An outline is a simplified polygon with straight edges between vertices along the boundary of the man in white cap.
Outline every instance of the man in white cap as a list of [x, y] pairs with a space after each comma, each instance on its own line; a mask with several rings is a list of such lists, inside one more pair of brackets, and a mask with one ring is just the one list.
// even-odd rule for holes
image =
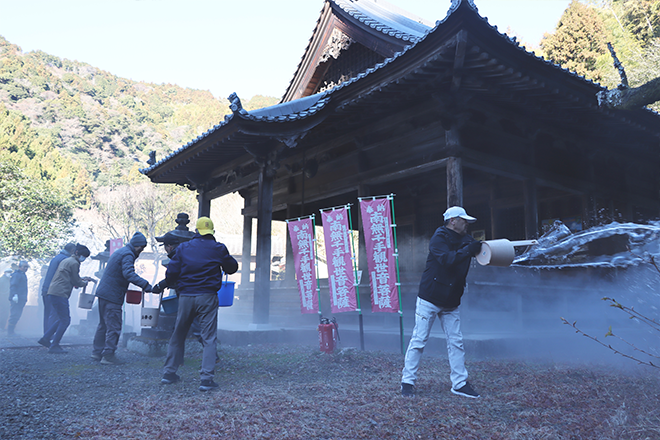
[[458, 308], [465, 286], [471, 258], [477, 255], [482, 245], [467, 234], [469, 224], [475, 222], [476, 218], [469, 216], [463, 207], [454, 206], [447, 209], [444, 214], [444, 226], [438, 228], [430, 241], [426, 267], [421, 279], [416, 306], [415, 326], [405, 357], [405, 364], [402, 374], [401, 392], [403, 396], [414, 396], [417, 373], [424, 348], [429, 338], [434, 320], [438, 317], [446, 336], [452, 386], [451, 391], [455, 394], [476, 399], [480, 395], [473, 389], [467, 380], [468, 376], [464, 362], [465, 355]]

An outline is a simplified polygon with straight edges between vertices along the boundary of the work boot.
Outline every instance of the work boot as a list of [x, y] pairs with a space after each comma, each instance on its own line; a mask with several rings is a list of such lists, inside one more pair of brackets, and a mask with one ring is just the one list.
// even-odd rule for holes
[[180, 380], [180, 376], [179, 376], [175, 373], [168, 373], [164, 374], [161, 380], [161, 384], [172, 384], [177, 382]]
[[50, 348], [50, 340], [49, 340], [44, 337], [41, 338], [41, 339], [37, 341], [38, 343], [39, 344], [47, 348]]
[[220, 386], [212, 380], [202, 380], [199, 389], [201, 391], [209, 391], [215, 389], [216, 389]]
[[114, 353], [111, 354], [105, 355], [104, 355], [100, 362], [100, 364], [105, 365], [119, 365], [124, 364], [124, 361], [122, 361], [116, 357]]
[[49, 354], [64, 354], [68, 353], [67, 351], [61, 348], [62, 347], [58, 345], [54, 345], [50, 347], [48, 351]]

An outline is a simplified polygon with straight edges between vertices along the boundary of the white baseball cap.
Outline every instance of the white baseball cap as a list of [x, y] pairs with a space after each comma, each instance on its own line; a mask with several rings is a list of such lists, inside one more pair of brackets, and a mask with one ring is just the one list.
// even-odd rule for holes
[[444, 220], [446, 221], [452, 218], [459, 217], [464, 219], [468, 221], [468, 223], [474, 223], [477, 219], [467, 214], [464, 208], [457, 206], [452, 206], [447, 209], [444, 213]]

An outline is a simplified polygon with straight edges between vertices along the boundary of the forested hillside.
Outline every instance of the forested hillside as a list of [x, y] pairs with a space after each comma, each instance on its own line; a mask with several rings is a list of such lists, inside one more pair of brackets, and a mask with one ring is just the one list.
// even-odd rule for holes
[[[581, 1], [573, 0], [562, 16], [555, 31], [545, 35], [541, 43], [541, 54], [559, 65], [611, 89], [617, 87], [621, 80], [617, 71], [613, 66], [613, 60], [606, 44], [611, 43], [625, 69], [631, 87], [636, 87], [660, 76], [660, 0], [617, 0]], [[657, 102], [650, 107], [659, 112], [660, 106]]]
[[[136, 169], [146, 167], [149, 151], [156, 151], [157, 158], [169, 153], [220, 122], [229, 111], [227, 99], [216, 99], [210, 92], [185, 88], [170, 84], [160, 85], [128, 80], [81, 62], [63, 59], [39, 51], [23, 53], [19, 47], [0, 36], [0, 163], [3, 167], [0, 179], [0, 205], [3, 217], [0, 236], [13, 237], [0, 239], [0, 256], [12, 255], [35, 256], [47, 254], [59, 245], [52, 238], [58, 237], [71, 223], [73, 208], [96, 209], [106, 220], [108, 229], [118, 228], [108, 213], [118, 207], [110, 207], [105, 188], [127, 189], [143, 180]], [[244, 105], [248, 110], [275, 104], [279, 99], [257, 95]], [[26, 232], [41, 230], [50, 243], [39, 243], [24, 236]], [[45, 217], [43, 212], [35, 213], [33, 204], [49, 205], [51, 214]], [[134, 219], [129, 226], [137, 228], [146, 227], [142, 219]], [[168, 198], [172, 198], [171, 188], [164, 189]], [[156, 233], [160, 232], [158, 225], [151, 225]]]

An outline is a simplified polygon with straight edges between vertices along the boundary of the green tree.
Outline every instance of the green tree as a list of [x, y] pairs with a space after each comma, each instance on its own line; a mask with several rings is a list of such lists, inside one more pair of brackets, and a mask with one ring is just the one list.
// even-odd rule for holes
[[554, 62], [571, 71], [596, 81], [602, 80], [604, 73], [599, 69], [598, 60], [607, 54], [607, 46], [608, 36], [602, 18], [594, 8], [573, 0], [562, 16], [554, 33], [544, 35], [541, 45], [543, 55]]
[[16, 166], [7, 161], [0, 160], [0, 210], [2, 217], [0, 224], [0, 257], [13, 256], [24, 258], [40, 258], [55, 252], [59, 246], [60, 242], [67, 234], [71, 225], [72, 213], [70, 201], [49, 183], [36, 179], [30, 178]]

